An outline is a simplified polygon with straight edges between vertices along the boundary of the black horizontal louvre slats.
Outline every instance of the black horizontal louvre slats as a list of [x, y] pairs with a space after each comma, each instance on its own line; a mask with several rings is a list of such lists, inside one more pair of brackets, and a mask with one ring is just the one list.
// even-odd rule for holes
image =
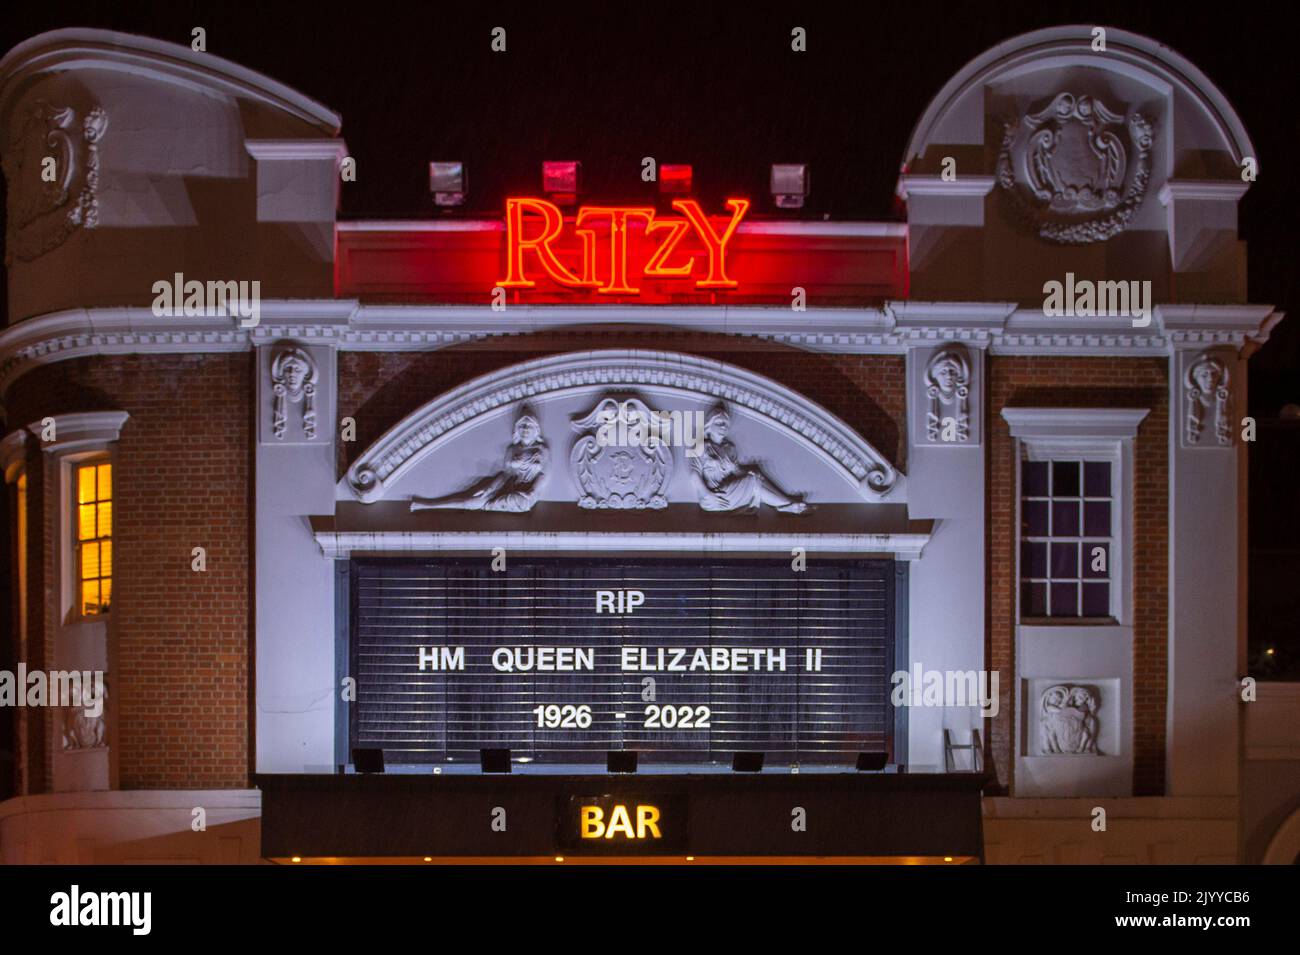
[[[893, 629], [892, 561], [812, 559], [801, 573], [792, 571], [789, 559], [622, 558], [608, 555], [588, 558], [510, 558], [506, 572], [492, 572], [489, 559], [356, 559], [352, 563], [351, 661], [358, 684], [350, 721], [352, 748], [382, 748], [394, 763], [477, 762], [480, 748], [505, 748], [541, 763], [601, 763], [607, 750], [636, 749], [644, 762], [687, 763], [726, 761], [737, 751], [763, 751], [772, 762], [843, 763], [860, 751], [883, 749], [893, 727], [889, 700]], [[689, 665], [696, 649], [739, 648], [785, 651], [785, 669], [739, 672], [622, 670], [623, 649], [655, 665], [659, 649], [687, 648], [681, 663]], [[502, 672], [493, 666], [493, 651], [501, 648], [578, 647], [590, 651], [595, 669], [564, 672]], [[596, 614], [597, 590], [642, 591], [646, 602], [629, 615]], [[591, 726], [539, 726], [536, 706], [589, 706]], [[420, 648], [463, 648], [464, 670], [418, 669]], [[809, 650], [820, 651], [821, 671], [806, 670]], [[682, 727], [682, 715], [707, 727]], [[658, 706], [661, 727], [647, 725]]]

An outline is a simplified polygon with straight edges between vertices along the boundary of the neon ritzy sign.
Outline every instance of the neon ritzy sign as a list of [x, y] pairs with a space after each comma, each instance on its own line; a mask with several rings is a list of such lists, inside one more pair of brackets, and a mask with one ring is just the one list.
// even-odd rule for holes
[[[736, 289], [739, 283], [729, 278], [726, 269], [727, 249], [751, 203], [744, 199], [728, 199], [725, 204], [731, 219], [715, 227], [694, 200], [674, 200], [672, 206], [677, 216], [663, 216], [652, 207], [624, 206], [581, 206], [572, 220], [572, 234], [581, 241], [578, 249], [561, 258], [562, 246], [573, 244], [564, 237], [566, 222], [561, 210], [550, 201], [534, 198], [512, 198], [506, 202], [506, 277], [497, 282], [502, 289], [534, 289], [541, 274], [561, 286], [609, 295], [638, 295], [641, 291], [629, 274], [629, 233], [632, 223], [645, 226], [640, 240], [649, 244], [634, 261], [642, 261], [639, 275], [654, 279], [694, 280], [694, 287], [703, 290]], [[693, 235], [702, 251], [689, 251], [682, 241]]]

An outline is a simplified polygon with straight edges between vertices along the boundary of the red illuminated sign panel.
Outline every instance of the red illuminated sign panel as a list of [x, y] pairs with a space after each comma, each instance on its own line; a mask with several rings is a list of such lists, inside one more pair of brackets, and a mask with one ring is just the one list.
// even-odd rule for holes
[[725, 267], [728, 247], [751, 203], [745, 199], [728, 199], [725, 204], [730, 213], [729, 222], [718, 216], [711, 222], [694, 200], [673, 200], [672, 207], [679, 215], [665, 217], [649, 206], [582, 206], [571, 220], [571, 233], [581, 242], [577, 249], [565, 234], [566, 220], [558, 206], [539, 198], [512, 198], [506, 202], [506, 276], [496, 284], [504, 288], [533, 289], [542, 275], [558, 285], [610, 295], [640, 295], [641, 289], [633, 283], [632, 265], [639, 265], [637, 277], [694, 281], [694, 287], [703, 290], [737, 289], [739, 283], [729, 278]]

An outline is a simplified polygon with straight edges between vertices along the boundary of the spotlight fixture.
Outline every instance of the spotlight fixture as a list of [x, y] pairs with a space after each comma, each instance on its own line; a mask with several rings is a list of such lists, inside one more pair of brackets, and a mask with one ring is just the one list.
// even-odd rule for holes
[[612, 773], [637, 773], [638, 755], [636, 751], [607, 751], [607, 772]]
[[732, 772], [739, 772], [756, 773], [762, 771], [765, 754], [761, 752], [738, 752], [733, 755]]
[[581, 163], [577, 161], [544, 161], [542, 165], [542, 189], [557, 205], [573, 205], [580, 190], [580, 175]]
[[810, 174], [807, 164], [771, 164], [770, 188], [776, 207], [784, 209], [795, 209], [802, 208], [806, 197], [810, 191]]
[[857, 755], [856, 766], [857, 771], [881, 771], [886, 767], [888, 760], [888, 752], [861, 752]]
[[385, 772], [385, 768], [383, 750], [376, 748], [361, 748], [352, 750], [352, 761], [357, 774], [381, 774]]
[[511, 772], [510, 750], [506, 748], [485, 748], [480, 750], [480, 761], [481, 771], [486, 774], [491, 773], [503, 773], [507, 774]]
[[430, 191], [434, 194], [435, 205], [441, 208], [461, 207], [465, 203], [468, 189], [467, 180], [467, 171], [464, 162], [429, 162]]

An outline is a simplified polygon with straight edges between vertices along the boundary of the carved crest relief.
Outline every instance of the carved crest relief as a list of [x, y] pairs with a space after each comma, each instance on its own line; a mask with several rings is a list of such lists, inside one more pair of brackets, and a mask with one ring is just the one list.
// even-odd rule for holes
[[4, 170], [10, 188], [6, 242], [6, 264], [34, 259], [63, 243], [77, 227], [92, 229], [98, 225], [99, 143], [107, 130], [108, 116], [101, 106], [81, 113], [73, 107], [57, 107], [41, 100], [17, 124], [4, 149]]
[[1080, 244], [1103, 241], [1123, 231], [1144, 198], [1149, 180], [1153, 132], [1151, 122], [1135, 111], [1126, 117], [1111, 110], [1098, 98], [1061, 91], [1046, 107], [1005, 124], [997, 171], [999, 185], [1010, 193], [1020, 213], [1041, 237], [1063, 244]]
[[[103, 748], [108, 745], [106, 723], [107, 689], [103, 689], [97, 705], [93, 686], [83, 685], [81, 690], [82, 698], [77, 704], [62, 708], [62, 749], [66, 752]], [[98, 710], [97, 715], [88, 715], [87, 710]]]
[[1100, 690], [1093, 685], [1067, 684], [1055, 684], [1044, 691], [1041, 698], [1040, 739], [1040, 755], [1101, 755], [1098, 747], [1099, 723], [1096, 715], [1101, 703]]
[[[669, 447], [658, 441], [636, 440], [637, 431], [608, 427], [622, 416], [648, 422], [655, 414], [640, 399], [631, 398], [620, 401], [607, 396], [589, 412], [572, 422], [572, 428], [580, 434], [570, 454], [571, 475], [579, 494], [578, 504], [583, 508], [624, 510], [631, 509], [659, 509], [667, 507], [666, 489], [673, 471], [673, 454]], [[607, 434], [630, 434], [634, 438], [621, 443], [608, 441]]]

